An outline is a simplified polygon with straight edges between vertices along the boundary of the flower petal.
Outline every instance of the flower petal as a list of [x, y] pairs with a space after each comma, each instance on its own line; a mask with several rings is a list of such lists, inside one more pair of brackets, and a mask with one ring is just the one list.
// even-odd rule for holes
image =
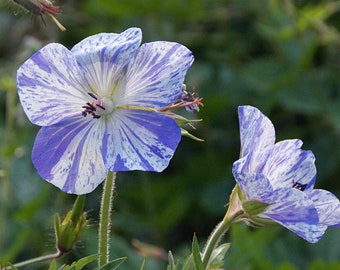
[[33, 163], [41, 177], [59, 188], [66, 193], [83, 194], [88, 193], [95, 189], [104, 179], [107, 173], [101, 153], [101, 149], [104, 130], [103, 122], [89, 118], [75, 117], [51, 126], [41, 128], [37, 135], [32, 152], [32, 159]]
[[275, 140], [275, 131], [272, 122], [260, 111], [256, 108], [251, 106], [239, 106], [238, 111], [240, 129], [241, 149], [241, 157], [252, 155], [248, 159], [248, 163], [245, 164], [244, 170], [246, 170], [249, 172], [253, 172], [257, 171], [257, 167], [262, 166], [263, 162], [265, 162], [269, 150], [273, 147]]
[[107, 122], [108, 126], [103, 148], [103, 155], [106, 166], [112, 171], [128, 171], [132, 170], [153, 171], [159, 172], [164, 170], [168, 165], [181, 138], [181, 131], [174, 120], [171, 118], [155, 112], [140, 110], [121, 109], [116, 111], [112, 118]]
[[194, 60], [191, 52], [185, 47], [177, 43], [158, 41], [159, 42], [146, 43], [141, 46], [134, 61], [129, 65], [126, 76], [126, 88], [120, 88], [121, 91], [117, 91], [116, 98], [119, 104], [145, 107], [152, 108], [158, 108], [168, 105], [177, 99], [183, 88], [183, 84], [186, 73]]
[[327, 226], [322, 224], [318, 224], [314, 225], [315, 224], [309, 224], [301, 222], [277, 222], [307, 241], [311, 243], [315, 243], [319, 241], [325, 232], [327, 228]]
[[52, 125], [62, 120], [62, 119], [76, 115], [81, 115], [81, 106], [85, 104], [88, 90], [84, 84], [84, 77], [75, 59], [70, 51], [60, 44], [53, 43], [46, 46], [37, 52], [20, 67], [17, 72], [17, 85], [19, 97], [24, 110], [30, 121], [33, 123], [41, 126]]
[[275, 189], [282, 187], [292, 187], [296, 183], [307, 186], [304, 189], [305, 193], [308, 190], [313, 188], [316, 177], [316, 168], [314, 162], [315, 158], [312, 152], [310, 151], [301, 150], [302, 142], [296, 139], [294, 140], [286, 140], [276, 143], [269, 153], [263, 167], [257, 170], [265, 175], [266, 175]]
[[313, 202], [306, 193], [302, 192], [299, 190], [291, 188], [282, 188], [276, 190], [270, 194], [266, 197], [265, 202], [271, 204], [264, 213], [260, 214], [260, 216], [266, 217], [278, 222], [303, 222], [309, 224], [318, 224], [319, 222], [318, 212]]
[[273, 188], [270, 182], [264, 175], [255, 173], [246, 173], [239, 169], [243, 165], [239, 165], [246, 159], [240, 159], [233, 164], [232, 172], [235, 179], [237, 183], [240, 187], [243, 192], [246, 196], [248, 200], [256, 200], [267, 203], [266, 198], [273, 192]]
[[311, 191], [310, 196], [314, 203], [315, 207], [316, 207], [319, 214], [320, 223], [329, 226], [340, 226], [340, 204], [339, 200], [335, 195], [328, 191], [319, 189], [316, 189]]
[[93, 92], [101, 97], [106, 96], [111, 96], [115, 88], [115, 85], [120, 78], [125, 75], [125, 67], [134, 57], [138, 50], [142, 36], [141, 30], [138, 28], [130, 28], [120, 34], [108, 33], [103, 33], [88, 37], [73, 47], [71, 51], [75, 56], [84, 71], [89, 84]]

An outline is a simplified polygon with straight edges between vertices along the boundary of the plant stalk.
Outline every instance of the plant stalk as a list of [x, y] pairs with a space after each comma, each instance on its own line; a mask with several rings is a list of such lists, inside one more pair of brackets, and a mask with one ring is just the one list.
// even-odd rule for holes
[[111, 218], [113, 204], [115, 185], [116, 173], [109, 171], [106, 180], [105, 179], [103, 190], [101, 202], [100, 216], [98, 238], [99, 236], [98, 242], [98, 252], [100, 255], [98, 261], [99, 270], [103, 266], [109, 262], [110, 248], [110, 240]]

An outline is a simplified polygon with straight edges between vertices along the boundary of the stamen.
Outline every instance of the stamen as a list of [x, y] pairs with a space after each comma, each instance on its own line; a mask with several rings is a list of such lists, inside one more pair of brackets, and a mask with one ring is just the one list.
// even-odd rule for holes
[[103, 105], [103, 101], [94, 94], [89, 92], [88, 95], [92, 97], [95, 101], [91, 103], [89, 102], [85, 103], [87, 104], [81, 107], [85, 110], [82, 111], [82, 116], [87, 117], [85, 116], [90, 115], [95, 119], [97, 119], [101, 117], [100, 115], [96, 113], [98, 108], [105, 110], [105, 108]]
[[95, 94], [89, 92], [88, 95], [95, 99], [96, 101], [98, 99]]
[[295, 183], [293, 183], [293, 188], [295, 188], [301, 191], [304, 191], [307, 186], [307, 184], [301, 184], [297, 182]]

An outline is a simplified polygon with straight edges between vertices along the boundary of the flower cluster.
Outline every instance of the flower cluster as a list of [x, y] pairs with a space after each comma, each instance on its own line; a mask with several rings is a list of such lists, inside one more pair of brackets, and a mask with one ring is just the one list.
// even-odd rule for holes
[[[108, 171], [122, 171], [139, 170], [160, 172], [167, 167], [181, 138], [182, 129], [178, 125], [175, 118], [163, 108], [186, 107], [182, 100], [183, 84], [186, 73], [193, 61], [192, 53], [185, 47], [177, 43], [161, 41], [147, 43], [140, 46], [142, 35], [139, 28], [131, 28], [120, 34], [104, 33], [88, 37], [69, 50], [57, 42], [49, 44], [34, 54], [17, 71], [17, 86], [20, 100], [24, 110], [31, 122], [42, 127], [37, 135], [32, 152], [32, 161], [38, 172], [43, 178], [68, 193], [82, 194], [91, 192], [103, 181]], [[201, 105], [200, 99], [187, 103], [189, 107], [197, 104]], [[176, 101], [178, 106], [173, 106]]]
[[312, 152], [301, 149], [302, 143], [299, 139], [286, 140], [275, 143], [275, 131], [273, 125], [269, 119], [256, 108], [249, 106], [240, 106], [238, 111], [239, 115], [241, 146], [241, 157], [233, 165], [232, 172], [241, 191], [237, 198], [243, 206], [244, 210], [249, 213], [249, 209], [258, 209], [253, 213], [248, 214], [247, 221], [253, 225], [261, 226], [273, 221], [282, 225], [306, 240], [313, 243], [317, 242], [322, 237], [328, 226], [340, 226], [340, 204], [338, 199], [330, 192], [320, 189], [314, 189], [316, 177], [315, 157]]

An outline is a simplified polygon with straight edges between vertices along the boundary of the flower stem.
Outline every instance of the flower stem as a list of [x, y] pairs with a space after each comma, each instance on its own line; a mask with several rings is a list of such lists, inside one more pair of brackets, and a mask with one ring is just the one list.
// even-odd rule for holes
[[110, 243], [109, 242], [110, 237], [111, 221], [111, 216], [113, 203], [115, 184], [116, 173], [109, 171], [106, 179], [104, 183], [103, 192], [101, 202], [100, 218], [99, 225], [99, 234], [98, 253], [100, 254], [98, 262], [99, 269], [100, 268], [109, 262]]
[[230, 211], [228, 211], [224, 218], [216, 227], [208, 239], [202, 255], [203, 267], [204, 270], [205, 270], [209, 269], [209, 265], [211, 260], [211, 256], [214, 250], [219, 243], [224, 234], [227, 232], [232, 224], [238, 221], [239, 218], [243, 215], [242, 211], [237, 212], [232, 215], [230, 215]]
[[[8, 269], [13, 269], [13, 267], [17, 268], [21, 267], [35, 263], [41, 262], [49, 260], [56, 259], [60, 258], [64, 253], [61, 251], [57, 251], [56, 253], [52, 254], [50, 254], [46, 255], [31, 259], [21, 262], [17, 263], [12, 266], [7, 267], [3, 268], [4, 270]], [[2, 269], [1, 266], [0, 268]]]

